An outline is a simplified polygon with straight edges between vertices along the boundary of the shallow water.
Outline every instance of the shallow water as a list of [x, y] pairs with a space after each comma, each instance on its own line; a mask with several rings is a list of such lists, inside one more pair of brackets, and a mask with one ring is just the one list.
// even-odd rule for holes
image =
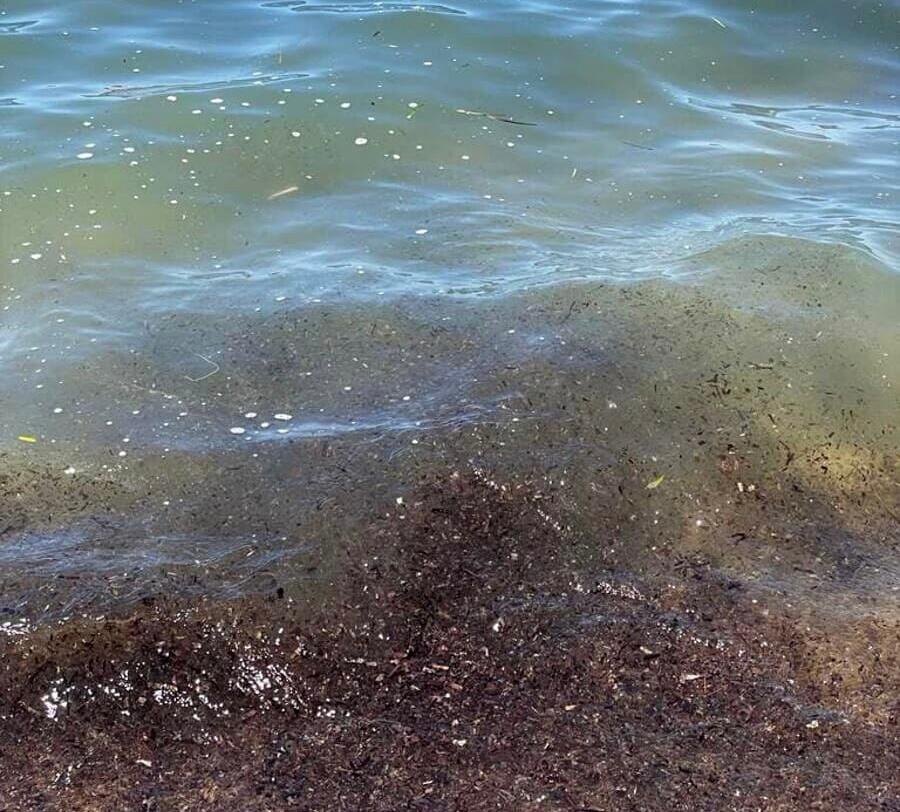
[[900, 34], [896, 3], [805, 0], [488, 0], [415, 4], [397, 0], [88, 0], [66, 4], [12, 0], [0, 9], [0, 743], [0, 806], [12, 809], [480, 809], [765, 810], [897, 808], [900, 687], [900, 243], [897, 225]]
[[605, 539], [597, 553], [611, 565], [661, 571], [693, 554], [788, 597], [852, 613], [863, 598], [894, 614], [900, 580], [897, 548], [900, 247], [897, 236], [898, 22], [890, 4], [797, 2], [464, 2], [451, 4], [278, 2], [87, 2], [63, 5], [13, 1], [0, 12], [0, 561], [7, 611], [32, 618], [124, 602], [151, 591], [236, 594], [282, 583], [302, 592], [337, 538], [369, 522], [425, 474], [473, 467], [545, 477], [565, 493], [571, 522]]

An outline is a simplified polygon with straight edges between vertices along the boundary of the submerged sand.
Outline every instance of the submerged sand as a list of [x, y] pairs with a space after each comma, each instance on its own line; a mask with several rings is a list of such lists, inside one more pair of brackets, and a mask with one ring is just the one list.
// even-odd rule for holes
[[69, 622], [3, 645], [3, 758], [0, 781], [7, 809], [559, 809], [845, 809], [897, 809], [900, 751], [896, 746], [898, 629], [869, 621], [858, 628], [867, 638], [864, 651], [843, 648], [853, 638], [806, 628], [741, 585], [701, 566], [663, 581], [639, 581], [579, 564], [581, 541], [557, 521], [552, 497], [527, 484], [502, 485], [477, 473], [423, 486], [413, 501], [374, 526], [366, 551], [347, 571], [325, 605], [301, 608], [278, 591], [263, 598], [220, 604], [153, 601], [121, 617]]
[[[30, 429], [38, 442], [0, 451], [0, 576], [3, 585], [0, 798], [8, 809], [685, 810], [899, 809], [900, 585], [898, 491], [896, 278], [874, 261], [842, 247], [773, 238], [749, 238], [686, 261], [669, 279], [623, 284], [571, 283], [475, 302], [468, 299], [300, 308], [262, 319], [174, 316], [127, 352], [87, 361], [60, 384], [64, 415]], [[183, 349], [200, 345], [221, 371], [206, 379]], [[9, 432], [22, 413], [10, 391], [2, 418]]]

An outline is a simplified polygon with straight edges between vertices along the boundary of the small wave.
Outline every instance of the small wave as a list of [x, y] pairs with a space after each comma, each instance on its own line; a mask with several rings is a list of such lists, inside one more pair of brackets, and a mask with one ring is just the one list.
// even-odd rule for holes
[[237, 78], [228, 80], [210, 81], [206, 82], [146, 85], [141, 86], [119, 85], [110, 86], [97, 93], [84, 94], [86, 98], [112, 97], [117, 98], [137, 98], [160, 95], [171, 93], [184, 93], [207, 92], [222, 89], [240, 88], [255, 85], [264, 85], [306, 78], [309, 74], [294, 72], [290, 73], [271, 74]]
[[900, 122], [900, 115], [878, 111], [854, 108], [822, 105], [768, 106], [745, 102], [722, 102], [692, 97], [687, 100], [691, 106], [748, 120], [755, 125], [798, 137], [829, 140], [825, 132], [870, 130], [896, 127]]
[[461, 15], [467, 14], [464, 10], [438, 4], [393, 2], [352, 2], [330, 3], [308, 3], [303, 0], [274, 0], [262, 3], [263, 8], [284, 8], [298, 12], [310, 12], [340, 14], [373, 14], [397, 12], [420, 12]]
[[24, 29], [32, 26], [38, 24], [39, 20], [26, 20], [22, 21], [19, 21], [0, 23], [0, 34], [8, 34], [17, 33]]

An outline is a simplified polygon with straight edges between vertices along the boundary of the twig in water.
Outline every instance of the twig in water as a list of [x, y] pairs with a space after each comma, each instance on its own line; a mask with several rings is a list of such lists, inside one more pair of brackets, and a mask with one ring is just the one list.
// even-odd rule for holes
[[576, 306], [576, 301], [573, 300], [571, 303], [569, 308], [566, 314], [561, 321], [560, 324], [565, 323], [572, 315]]
[[533, 122], [527, 122], [514, 119], [502, 114], [494, 114], [486, 112], [469, 110], [461, 108], [457, 108], [456, 112], [463, 115], [478, 117], [486, 117], [492, 120], [499, 121], [505, 123], [523, 126], [538, 126]]
[[212, 371], [198, 378], [194, 378], [187, 375], [183, 376], [188, 380], [195, 383], [200, 382], [214, 375], [220, 371], [220, 366], [205, 356], [198, 353], [193, 354], [209, 364], [215, 367]]
[[271, 201], [286, 195], [290, 194], [299, 190], [299, 186], [293, 185], [280, 190], [275, 192], [269, 195], [267, 199]]

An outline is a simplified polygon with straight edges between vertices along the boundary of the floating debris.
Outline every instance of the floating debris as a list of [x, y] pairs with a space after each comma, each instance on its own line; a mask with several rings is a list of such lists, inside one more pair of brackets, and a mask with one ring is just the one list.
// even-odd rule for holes
[[484, 117], [493, 120], [520, 126], [537, 126], [536, 122], [529, 122], [518, 120], [502, 114], [497, 114], [480, 111], [469, 110], [462, 108], [457, 108], [456, 112], [460, 114], [475, 117]]
[[273, 193], [268, 196], [267, 200], [274, 200], [281, 197], [291, 194], [299, 190], [299, 186], [295, 185], [290, 186]]
[[206, 374], [198, 378], [194, 378], [186, 375], [184, 377], [188, 380], [195, 383], [200, 382], [214, 375], [220, 371], [220, 366], [205, 356], [198, 353], [193, 353], [198, 357], [215, 368]]

